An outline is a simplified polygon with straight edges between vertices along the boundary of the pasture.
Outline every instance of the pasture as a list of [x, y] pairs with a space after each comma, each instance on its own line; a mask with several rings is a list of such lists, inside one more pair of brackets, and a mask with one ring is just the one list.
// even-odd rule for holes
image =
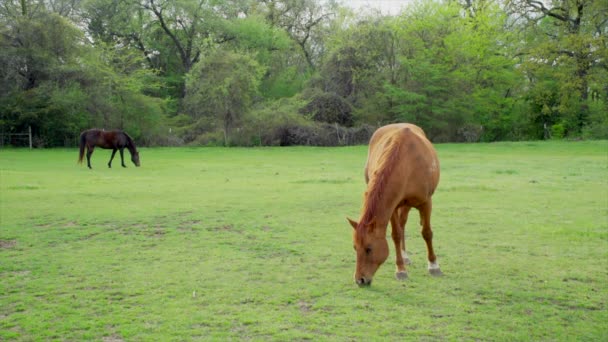
[[408, 251], [413, 262], [409, 267], [409, 280], [395, 281], [394, 250], [376, 274], [372, 287], [359, 289], [353, 282], [355, 259], [347, 216], [357, 220], [364, 190], [363, 171], [367, 150], [365, 146], [334, 148], [141, 148], [141, 168], [126, 160], [127, 168], [106, 166], [111, 151], [98, 149], [92, 159], [93, 170], [76, 164], [78, 149], [26, 150], [0, 149], [0, 340], [95, 340], [99, 341], [242, 340], [593, 340], [608, 340], [608, 141], [594, 142], [549, 142], [436, 145], [441, 165], [441, 178], [434, 200], [433, 223], [435, 251], [445, 276], [437, 278], [427, 275], [424, 242], [420, 236], [417, 212], [412, 210], [406, 229]]

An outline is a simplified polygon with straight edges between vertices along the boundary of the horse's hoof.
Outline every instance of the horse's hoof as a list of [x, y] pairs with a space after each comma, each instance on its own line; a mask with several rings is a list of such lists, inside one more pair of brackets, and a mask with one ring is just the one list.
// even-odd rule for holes
[[433, 276], [443, 276], [443, 275], [442, 271], [438, 268], [431, 268], [433, 269], [429, 269], [429, 274]]
[[408, 277], [408, 273], [405, 271], [400, 271], [395, 273], [395, 276], [397, 280], [406, 280]]

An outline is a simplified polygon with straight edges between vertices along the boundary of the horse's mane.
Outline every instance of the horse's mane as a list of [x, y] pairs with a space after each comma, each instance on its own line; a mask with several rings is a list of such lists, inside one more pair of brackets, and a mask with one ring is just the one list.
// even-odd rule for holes
[[126, 132], [122, 131], [121, 130], [122, 135], [123, 133], [127, 141], [127, 148], [132, 152], [137, 152], [136, 147], [133, 140]]
[[368, 189], [365, 194], [363, 213], [362, 217], [357, 228], [357, 233], [360, 238], [366, 233], [366, 227], [371, 224], [377, 212], [382, 194], [384, 192], [386, 185], [395, 165], [396, 165], [400, 150], [401, 143], [398, 135], [394, 134], [389, 140], [379, 159], [379, 166], [371, 177], [368, 185]]

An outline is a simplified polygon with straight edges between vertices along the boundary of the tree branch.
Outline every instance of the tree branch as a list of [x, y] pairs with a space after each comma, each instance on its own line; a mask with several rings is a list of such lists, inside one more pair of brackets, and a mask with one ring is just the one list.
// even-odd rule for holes
[[158, 19], [162, 29], [168, 35], [175, 45], [180, 55], [181, 60], [186, 72], [188, 72], [192, 64], [186, 51], [180, 41], [177, 37], [169, 28], [165, 21], [163, 14], [163, 8], [159, 8], [154, 4], [154, 0], [149, 0], [150, 6], [144, 4], [144, 8], [151, 10]]
[[535, 9], [540, 11], [544, 14], [565, 22], [569, 21], [569, 18], [559, 14], [558, 14], [553, 11], [559, 10], [563, 12], [565, 12], [564, 8], [558, 7], [554, 7], [556, 8], [549, 9], [545, 6], [543, 2], [534, 0], [528, 0], [527, 3], [529, 6]]

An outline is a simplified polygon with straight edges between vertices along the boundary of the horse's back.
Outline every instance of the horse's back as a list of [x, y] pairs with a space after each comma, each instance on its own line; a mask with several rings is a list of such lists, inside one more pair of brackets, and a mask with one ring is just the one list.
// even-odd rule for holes
[[396, 124], [391, 124], [383, 126], [377, 129], [373, 134], [370, 140], [369, 146], [373, 146], [376, 142], [401, 130], [408, 129], [420, 136], [424, 137], [426, 140], [426, 136], [423, 130], [419, 127], [413, 124], [407, 123], [394, 123]]
[[[375, 132], [370, 140], [366, 173], [367, 181], [380, 168], [385, 167], [387, 157], [392, 159], [392, 180], [394, 187], [403, 187], [408, 194], [415, 197], [423, 197], [432, 195], [439, 181], [439, 162], [434, 148], [422, 129], [415, 125], [407, 123], [399, 123], [381, 127]], [[397, 156], [390, 157], [393, 149], [396, 149]]]
[[116, 148], [125, 147], [127, 143], [127, 140], [124, 133], [121, 131], [108, 131], [97, 129], [90, 129], [81, 133], [81, 136], [84, 136], [87, 145], [93, 147], [99, 147], [105, 149], [112, 149]]

